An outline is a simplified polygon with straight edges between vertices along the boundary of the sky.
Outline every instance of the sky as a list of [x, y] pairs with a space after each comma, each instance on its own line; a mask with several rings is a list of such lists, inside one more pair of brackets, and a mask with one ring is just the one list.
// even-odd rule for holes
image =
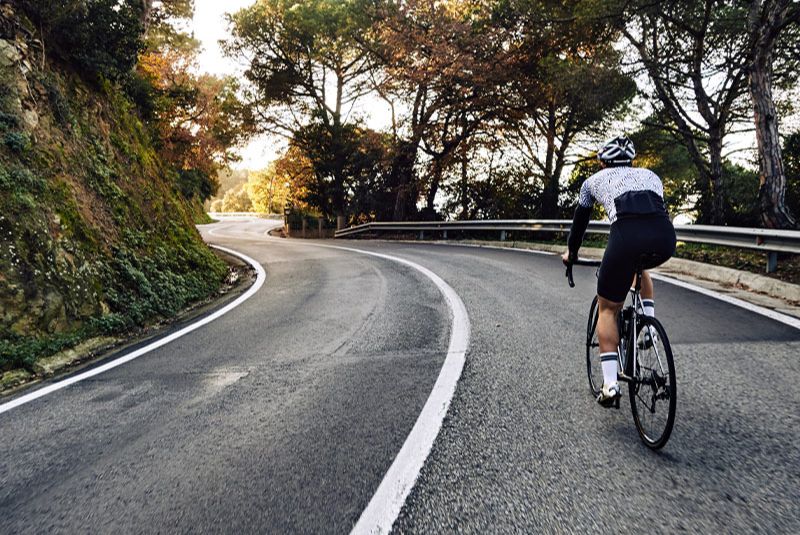
[[[219, 40], [227, 38], [229, 34], [229, 30], [225, 15], [253, 4], [255, 0], [226, 0], [222, 2], [215, 0], [196, 0], [194, 17], [192, 23], [192, 30], [195, 36], [202, 44], [203, 50], [198, 59], [199, 70], [218, 75], [226, 75], [241, 76], [245, 68], [230, 58], [225, 57], [219, 45]], [[280, 140], [262, 136], [257, 136], [239, 151], [242, 158], [240, 162], [236, 163], [232, 167], [244, 169], [261, 169], [267, 167], [272, 160], [276, 159], [283, 146]]]

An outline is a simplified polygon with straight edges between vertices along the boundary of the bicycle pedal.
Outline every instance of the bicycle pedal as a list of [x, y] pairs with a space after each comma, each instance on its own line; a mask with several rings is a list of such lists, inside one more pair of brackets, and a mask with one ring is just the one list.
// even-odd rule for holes
[[615, 397], [611, 399], [603, 400], [602, 401], [598, 399], [597, 402], [601, 407], [606, 408], [611, 408], [620, 409], [620, 401], [621, 395]]

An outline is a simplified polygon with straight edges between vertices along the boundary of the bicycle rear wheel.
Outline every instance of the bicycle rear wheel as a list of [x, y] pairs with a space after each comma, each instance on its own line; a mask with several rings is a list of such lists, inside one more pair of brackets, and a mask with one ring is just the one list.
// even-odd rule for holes
[[599, 342], [597, 332], [597, 326], [599, 309], [597, 296], [595, 296], [590, 307], [587, 329], [586, 348], [586, 354], [587, 370], [590, 390], [594, 400], [600, 393], [603, 382], [603, 376], [600, 355]]
[[633, 382], [629, 384], [629, 394], [634, 421], [641, 438], [646, 445], [653, 449], [660, 449], [668, 442], [673, 427], [676, 409], [676, 386], [673, 356], [665, 330], [658, 320], [648, 317], [638, 317], [638, 324], [636, 345], [637, 349], [636, 368], [634, 372]]

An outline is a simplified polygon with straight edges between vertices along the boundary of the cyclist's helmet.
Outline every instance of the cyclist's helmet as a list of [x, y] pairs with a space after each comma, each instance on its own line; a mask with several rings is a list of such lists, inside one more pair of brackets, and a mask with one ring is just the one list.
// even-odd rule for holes
[[634, 146], [631, 140], [624, 136], [620, 136], [606, 142], [598, 149], [597, 156], [599, 160], [609, 165], [630, 165], [636, 154]]

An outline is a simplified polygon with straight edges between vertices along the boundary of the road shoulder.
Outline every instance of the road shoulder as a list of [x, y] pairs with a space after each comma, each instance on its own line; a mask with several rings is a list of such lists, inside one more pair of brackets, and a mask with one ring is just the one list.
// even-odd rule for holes
[[214, 249], [215, 253], [229, 265], [229, 274], [216, 293], [189, 306], [174, 317], [151, 323], [141, 329], [122, 336], [99, 336], [84, 340], [75, 346], [38, 360], [32, 370], [16, 369], [5, 372], [0, 375], [0, 399], [8, 399], [29, 389], [47, 380], [56, 380], [60, 378], [113, 359], [117, 356], [179, 330], [198, 319], [212, 313], [233, 301], [248, 290], [256, 280], [255, 272], [246, 262], [230, 254]]

